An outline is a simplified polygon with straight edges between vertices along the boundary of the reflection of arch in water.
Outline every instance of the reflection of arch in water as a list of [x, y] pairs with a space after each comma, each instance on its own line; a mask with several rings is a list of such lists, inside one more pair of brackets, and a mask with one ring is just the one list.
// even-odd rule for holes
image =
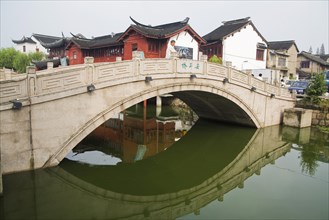
[[[273, 127], [268, 129], [257, 130], [246, 146], [228, 165], [219, 172], [204, 181], [200, 184], [187, 189], [179, 190], [181, 191], [165, 194], [144, 196], [118, 193], [98, 188], [95, 191], [95, 186], [85, 182], [81, 183], [81, 179], [72, 179], [72, 175], [62, 171], [59, 174], [66, 179], [65, 175], [70, 175], [70, 179], [79, 182], [73, 184], [80, 186], [84, 190], [100, 195], [104, 198], [117, 201], [125, 212], [131, 210], [133, 213], [122, 213], [124, 218], [129, 216], [133, 219], [145, 216], [151, 216], [154, 218], [175, 218], [196, 211], [210, 202], [216, 199], [222, 201], [225, 194], [236, 187], [243, 188], [243, 181], [255, 173], [259, 175], [262, 167], [269, 163], [274, 163], [275, 160], [284, 154], [290, 149], [290, 145], [277, 139], [274, 141], [269, 134], [279, 132], [277, 127]], [[140, 210], [136, 213], [136, 208]]]
[[[192, 212], [198, 213], [199, 209], [215, 199], [222, 201], [224, 197], [224, 194], [237, 187], [243, 188], [243, 181], [255, 173], [259, 175], [262, 167], [269, 163], [273, 163], [278, 158], [284, 154], [290, 149], [290, 145], [279, 140], [279, 127], [270, 127], [272, 128], [258, 130], [227, 165], [213, 175], [209, 176], [200, 183], [188, 188], [173, 192], [153, 195], [135, 195], [107, 190], [80, 179], [73, 175], [74, 171], [70, 173], [59, 167], [39, 172], [46, 172], [49, 181], [58, 183], [55, 185], [44, 183], [45, 179], [36, 175], [35, 183], [40, 185], [35, 193], [36, 197], [33, 201], [38, 204], [39, 218], [47, 218], [48, 209], [53, 209], [50, 211], [52, 218], [61, 218], [65, 212], [65, 218], [86, 218], [115, 219], [119, 218], [126, 219], [139, 219], [149, 216], [154, 219], [174, 219]], [[51, 194], [52, 206], [47, 205], [47, 202], [44, 203], [47, 194]], [[62, 210], [60, 214], [54, 210]], [[72, 204], [69, 207], [66, 203]]]

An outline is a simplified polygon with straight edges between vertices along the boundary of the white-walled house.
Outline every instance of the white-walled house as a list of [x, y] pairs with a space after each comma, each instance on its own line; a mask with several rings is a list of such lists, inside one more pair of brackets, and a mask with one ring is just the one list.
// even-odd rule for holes
[[53, 44], [64, 39], [64, 37], [58, 37], [46, 35], [38, 34], [33, 33], [31, 37], [27, 37], [23, 36], [24, 37], [20, 40], [12, 40], [12, 41], [15, 45], [15, 49], [19, 51], [24, 53], [37, 52], [42, 52], [46, 54], [48, 54], [50, 48], [47, 47], [48, 45]]
[[222, 58], [223, 62], [224, 63], [228, 61], [232, 62], [232, 67], [233, 67], [239, 70], [266, 69], [267, 49], [267, 42], [257, 29], [250, 19], [250, 17], [246, 18], [222, 22], [223, 24], [221, 26], [204, 36], [202, 37], [207, 41], [206, 45], [201, 47], [201, 51], [209, 57], [216, 55]]
[[28, 37], [22, 36], [24, 37], [20, 40], [12, 40], [12, 41], [15, 45], [15, 49], [23, 53], [27, 53], [40, 51], [40, 48], [36, 40], [34, 40], [30, 37]]
[[175, 40], [175, 48], [178, 52], [179, 56], [183, 56], [184, 58], [184, 54], [191, 52], [193, 58], [191, 59], [196, 60], [198, 60], [199, 47], [199, 43], [194, 39], [188, 31], [184, 31], [179, 33], [178, 34], [171, 37], [168, 42], [167, 47], [168, 47], [171, 41], [171, 40]]

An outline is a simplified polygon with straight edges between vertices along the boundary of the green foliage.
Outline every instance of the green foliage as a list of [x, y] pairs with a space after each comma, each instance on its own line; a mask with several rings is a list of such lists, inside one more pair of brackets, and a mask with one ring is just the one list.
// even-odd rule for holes
[[317, 127], [320, 131], [320, 132], [324, 133], [329, 134], [329, 127], [321, 126], [317, 126]]
[[325, 80], [323, 74], [317, 73], [319, 74], [315, 74], [315, 75], [310, 83], [310, 84], [307, 90], [306, 89], [306, 94], [310, 96], [310, 98], [315, 104], [319, 104], [320, 100], [322, 100], [318, 97], [321, 96], [327, 91], [327, 88]]
[[319, 103], [320, 109], [321, 107], [322, 112], [328, 112], [329, 110], [329, 99], [321, 99]]
[[216, 56], [217, 55], [213, 55], [209, 60], [209, 62], [215, 63], [222, 64], [222, 59], [221, 58]]
[[44, 53], [40, 52], [35, 52], [33, 53], [29, 53], [28, 55], [30, 60], [33, 61], [40, 61], [44, 59], [46, 57]]
[[29, 56], [23, 53], [19, 53], [15, 58], [13, 64], [14, 69], [18, 72], [20, 73], [24, 73], [26, 72], [26, 68], [29, 64], [30, 65], [31, 60], [30, 60]]
[[35, 61], [39, 61], [43, 60], [46, 56], [43, 52], [38, 52], [30, 53], [27, 55], [21, 52], [17, 51], [13, 48], [3, 48], [1, 49], [0, 50], [0, 68], [4, 67], [9, 69], [13, 69], [18, 72], [22, 73], [26, 72], [26, 67], [30, 64], [32, 60]]
[[6, 67], [4, 68], [12, 69], [14, 68], [13, 65], [15, 57], [20, 53], [13, 48], [3, 48], [1, 49], [0, 50], [0, 68]]

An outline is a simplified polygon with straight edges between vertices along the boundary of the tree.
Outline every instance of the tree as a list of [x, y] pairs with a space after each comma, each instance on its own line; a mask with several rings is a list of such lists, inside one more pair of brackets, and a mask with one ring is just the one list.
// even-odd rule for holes
[[18, 54], [15, 58], [13, 62], [13, 66], [16, 71], [20, 73], [24, 73], [26, 72], [26, 68], [29, 64], [30, 65], [31, 60], [30, 60], [29, 56], [23, 53], [18, 53]]
[[325, 55], [325, 50], [323, 42], [320, 49], [320, 55]]
[[15, 57], [20, 53], [13, 48], [3, 48], [1, 49], [0, 50], [0, 68], [6, 67], [4, 68], [12, 69], [14, 68], [13, 64]]
[[17, 51], [13, 48], [4, 48], [0, 50], [0, 68], [4, 67], [9, 69], [13, 69], [16, 71], [20, 73], [24, 73], [26, 70], [26, 66], [30, 65], [31, 61], [39, 61], [43, 60], [46, 56], [43, 52], [38, 52], [30, 53], [27, 55], [21, 52]]
[[312, 47], [311, 45], [308, 52], [311, 54], [313, 53]]
[[32, 53], [29, 53], [28, 56], [31, 62], [32, 61], [39, 61], [43, 60], [46, 56], [44, 53], [40, 52], [36, 52]]
[[319, 55], [320, 53], [319, 48], [317, 48], [316, 53], [316, 55]]
[[319, 74], [315, 74], [315, 75], [310, 83], [310, 84], [306, 91], [306, 94], [310, 96], [311, 99], [314, 103], [319, 104], [320, 100], [319, 96], [322, 96], [327, 90], [326, 82], [323, 73], [317, 73]]
[[222, 64], [222, 59], [218, 57], [215, 55], [213, 55], [209, 60], [209, 62], [215, 63]]

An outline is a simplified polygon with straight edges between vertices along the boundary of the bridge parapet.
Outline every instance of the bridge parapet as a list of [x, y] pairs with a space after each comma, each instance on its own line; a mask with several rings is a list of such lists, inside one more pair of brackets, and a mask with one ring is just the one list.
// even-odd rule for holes
[[65, 93], [59, 96], [66, 96], [86, 92], [86, 87], [91, 84], [102, 87], [114, 85], [133, 80], [144, 80], [144, 77], [150, 75], [154, 77], [167, 78], [185, 77], [189, 78], [192, 73], [199, 78], [207, 78], [232, 83], [249, 89], [253, 87], [253, 91], [266, 93], [273, 96], [285, 98], [291, 98], [291, 95], [286, 88], [282, 88], [278, 86], [269, 84], [250, 75], [227, 66], [212, 63], [208, 63], [206, 59], [200, 61], [196, 60], [182, 59], [175, 57], [171, 59], [142, 59], [136, 55], [133, 60], [125, 61], [118, 60], [117, 62], [105, 63], [94, 63], [90, 60], [84, 64], [64, 67], [55, 68], [39, 71], [35, 73], [23, 74], [10, 79], [7, 78], [0, 81], [0, 99], [1, 109], [12, 100], [21, 99], [23, 102], [32, 97], [32, 101], [38, 102], [35, 98], [49, 95], [48, 100], [59, 97], [54, 94]]

